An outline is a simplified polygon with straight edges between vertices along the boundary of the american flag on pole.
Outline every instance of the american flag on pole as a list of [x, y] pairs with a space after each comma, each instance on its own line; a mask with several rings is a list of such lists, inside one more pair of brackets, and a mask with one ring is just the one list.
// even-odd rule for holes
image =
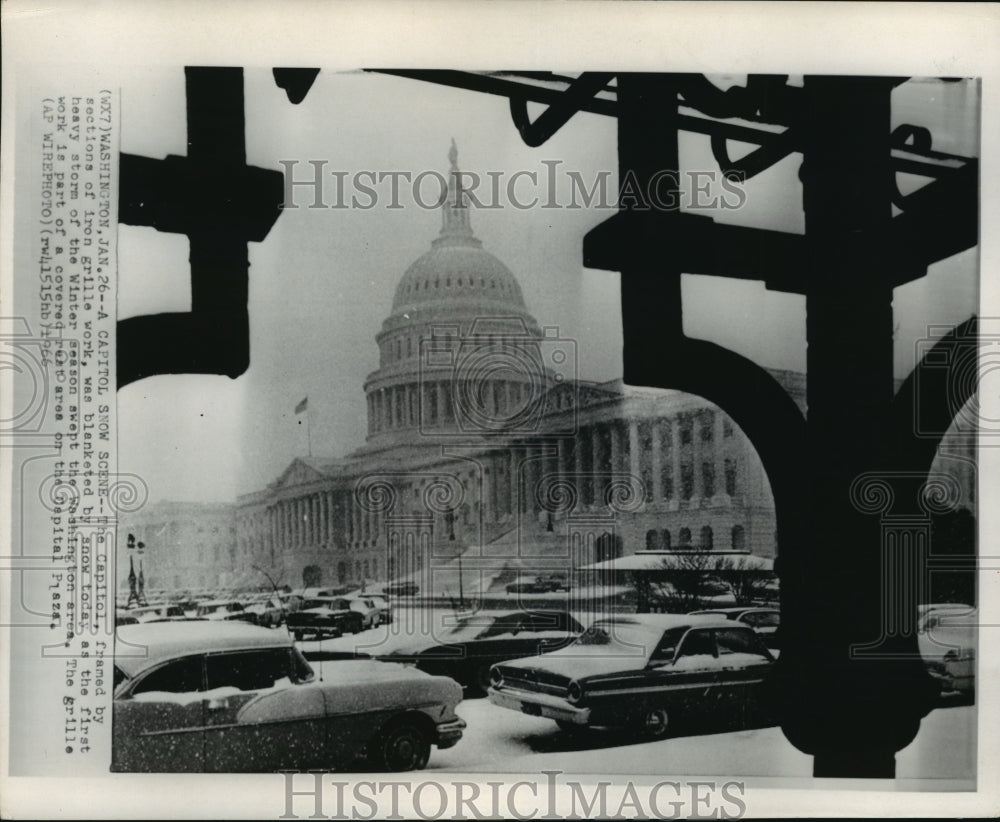
[[294, 412], [297, 415], [307, 410], [308, 404], [308, 397], [304, 397], [295, 407]]

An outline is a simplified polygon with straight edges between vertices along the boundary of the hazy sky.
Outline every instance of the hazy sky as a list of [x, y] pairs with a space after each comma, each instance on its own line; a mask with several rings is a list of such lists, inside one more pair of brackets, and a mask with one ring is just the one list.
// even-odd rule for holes
[[[241, 378], [183, 375], [146, 378], [119, 391], [119, 469], [145, 477], [152, 499], [227, 500], [271, 482], [295, 456], [306, 454], [305, 417], [292, 414], [296, 402], [309, 395], [313, 455], [339, 456], [363, 444], [366, 428], [363, 380], [379, 363], [374, 338], [390, 310], [395, 286], [410, 263], [428, 249], [440, 226], [440, 213], [416, 206], [406, 183], [401, 183], [398, 209], [389, 208], [389, 181], [375, 187], [382, 196], [374, 208], [285, 210], [264, 242], [250, 245], [251, 366]], [[579, 173], [589, 186], [604, 171], [612, 194], [617, 187], [615, 121], [594, 115], [578, 115], [540, 149], [525, 147], [511, 123], [506, 99], [392, 77], [322, 72], [303, 104], [291, 106], [266, 69], [245, 70], [248, 163], [280, 170], [280, 160], [297, 160], [297, 178], [310, 175], [309, 160], [326, 160], [326, 202], [336, 202], [335, 171], [347, 172], [348, 181], [359, 171], [447, 172], [450, 139], [457, 141], [461, 169], [480, 174], [536, 172], [538, 187], [524, 177], [515, 192], [522, 199], [545, 195], [546, 161], [557, 162], [558, 198], [569, 201], [567, 170]], [[512, 269], [537, 320], [577, 342], [580, 377], [599, 381], [621, 377], [618, 273], [582, 269], [581, 243], [584, 233], [614, 212], [595, 208], [521, 209], [506, 207], [472, 212], [472, 227], [485, 246]], [[687, 275], [684, 279], [685, 332], [723, 344], [769, 367], [805, 370], [805, 298], [765, 290], [761, 284]], [[122, 225], [119, 235], [119, 317], [190, 309], [187, 237]], [[894, 304], [897, 335], [896, 368], [899, 377], [913, 367], [912, 346], [929, 325], [959, 323], [975, 310], [978, 256], [974, 249], [933, 266], [929, 277], [896, 290]], [[152, 157], [186, 153], [183, 69], [132, 72], [122, 88], [122, 151]], [[910, 83], [894, 92], [894, 122], [920, 123], [932, 129], [935, 150], [978, 155], [977, 93], [973, 84]], [[799, 155], [793, 155], [747, 183], [743, 209], [703, 212], [729, 222], [802, 232]], [[717, 170], [705, 137], [684, 134], [681, 144], [682, 169]], [[429, 177], [423, 195], [430, 202], [437, 188]], [[310, 204], [311, 192], [298, 190], [295, 202]]]

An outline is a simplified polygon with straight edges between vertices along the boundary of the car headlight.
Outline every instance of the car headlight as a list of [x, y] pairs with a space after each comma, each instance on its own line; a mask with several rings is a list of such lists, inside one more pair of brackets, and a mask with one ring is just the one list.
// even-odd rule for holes
[[490, 672], [490, 680], [491, 684], [495, 689], [501, 686], [503, 682], [503, 676], [498, 667], [494, 666]]
[[575, 681], [571, 681], [567, 689], [567, 699], [572, 703], [577, 703], [583, 698], [583, 689], [579, 682]]

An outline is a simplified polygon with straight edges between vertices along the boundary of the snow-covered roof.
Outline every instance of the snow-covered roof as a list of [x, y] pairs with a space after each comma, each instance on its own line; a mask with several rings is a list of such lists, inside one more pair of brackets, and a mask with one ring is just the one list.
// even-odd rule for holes
[[118, 640], [116, 646], [115, 662], [130, 678], [153, 666], [176, 657], [216, 652], [272, 647], [277, 648], [287, 647], [292, 643], [287, 633], [240, 622], [185, 621], [181, 622], [161, 622], [119, 626], [117, 630]]
[[[637, 571], [644, 570], [701, 570], [708, 572], [715, 570], [709, 566], [704, 568], [698, 568], [696, 563], [689, 562], [689, 555], [673, 552], [644, 551], [580, 567], [579, 570]], [[726, 554], [711, 552], [708, 558], [721, 557], [731, 558], [736, 564], [733, 570], [739, 570], [741, 562], [743, 568], [757, 570], [773, 570], [773, 559], [749, 554]], [[704, 555], [695, 555], [700, 558]]]
[[728, 628], [732, 627], [732, 623], [723, 617], [715, 615], [666, 614], [616, 614], [597, 621], [603, 623], [610, 622], [622, 625], [638, 625], [659, 631], [677, 627], [711, 626]]

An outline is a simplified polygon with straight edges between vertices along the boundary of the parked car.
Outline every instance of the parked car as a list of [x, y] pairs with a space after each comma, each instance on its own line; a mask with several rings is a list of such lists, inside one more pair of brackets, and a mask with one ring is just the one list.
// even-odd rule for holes
[[531, 715], [552, 718], [564, 729], [594, 726], [629, 727], [651, 738], [664, 737], [678, 718], [689, 719], [733, 711], [745, 716], [756, 709], [756, 689], [775, 661], [771, 653], [751, 627], [717, 617], [667, 614], [640, 614], [598, 620], [571, 645], [540, 656], [498, 664], [491, 670], [490, 700], [500, 706]]
[[425, 767], [432, 745], [449, 748], [460, 740], [465, 723], [454, 713], [462, 691], [455, 682], [411, 669], [362, 659], [309, 664], [284, 633], [238, 623], [217, 622], [196, 627], [181, 622], [128, 626], [119, 629], [114, 675], [112, 770], [132, 772], [273, 772], [284, 769], [334, 769], [362, 758], [367, 769], [401, 772]]
[[957, 696], [974, 699], [978, 611], [973, 606], [957, 604], [939, 604], [935, 605], [918, 606], [918, 643], [921, 655], [929, 673], [940, 684], [942, 696]]
[[285, 608], [282, 602], [273, 594], [260, 594], [253, 596], [245, 607], [246, 611], [255, 614], [256, 624], [266, 627], [278, 627], [284, 622], [285, 614]]
[[115, 622], [116, 626], [139, 624], [139, 620], [134, 614], [130, 613], [124, 608], [116, 608], [116, 617]]
[[571, 587], [566, 575], [551, 574], [537, 576], [532, 579], [522, 578], [505, 586], [508, 594], [517, 593], [545, 593], [557, 591], [569, 591]]
[[346, 633], [358, 633], [364, 629], [364, 615], [351, 607], [351, 600], [339, 597], [319, 597], [303, 601], [298, 610], [286, 616], [286, 626], [298, 641], [310, 636], [319, 640], [325, 637], [338, 637]]
[[429, 673], [447, 675], [460, 683], [473, 695], [484, 695], [488, 689], [491, 666], [501, 661], [539, 654], [572, 643], [584, 629], [577, 620], [564, 611], [514, 611], [496, 615], [476, 614], [460, 618], [436, 636], [423, 638], [398, 647], [391, 653], [378, 658], [394, 662], [408, 662]]
[[235, 600], [219, 599], [200, 603], [197, 610], [197, 616], [212, 621], [240, 621], [255, 623], [257, 615], [251, 611], [247, 611], [241, 603]]
[[382, 624], [391, 623], [392, 619], [391, 609], [387, 601], [379, 596], [364, 594], [358, 594], [348, 598], [351, 604], [351, 608], [362, 614], [363, 620], [363, 628], [370, 628], [377, 627]]
[[396, 582], [386, 583], [383, 588], [383, 592], [388, 596], [415, 596], [419, 591], [419, 587], [415, 582], [409, 581]]
[[135, 618], [137, 622], [141, 623], [153, 621], [160, 621], [170, 619], [182, 619], [186, 617], [185, 610], [179, 605], [158, 604], [154, 605], [141, 606], [128, 609], [124, 612]]
[[778, 630], [780, 626], [780, 611], [776, 608], [739, 606], [691, 611], [691, 615], [708, 615], [719, 616], [748, 625], [756, 631], [770, 649], [775, 650], [780, 647]]

